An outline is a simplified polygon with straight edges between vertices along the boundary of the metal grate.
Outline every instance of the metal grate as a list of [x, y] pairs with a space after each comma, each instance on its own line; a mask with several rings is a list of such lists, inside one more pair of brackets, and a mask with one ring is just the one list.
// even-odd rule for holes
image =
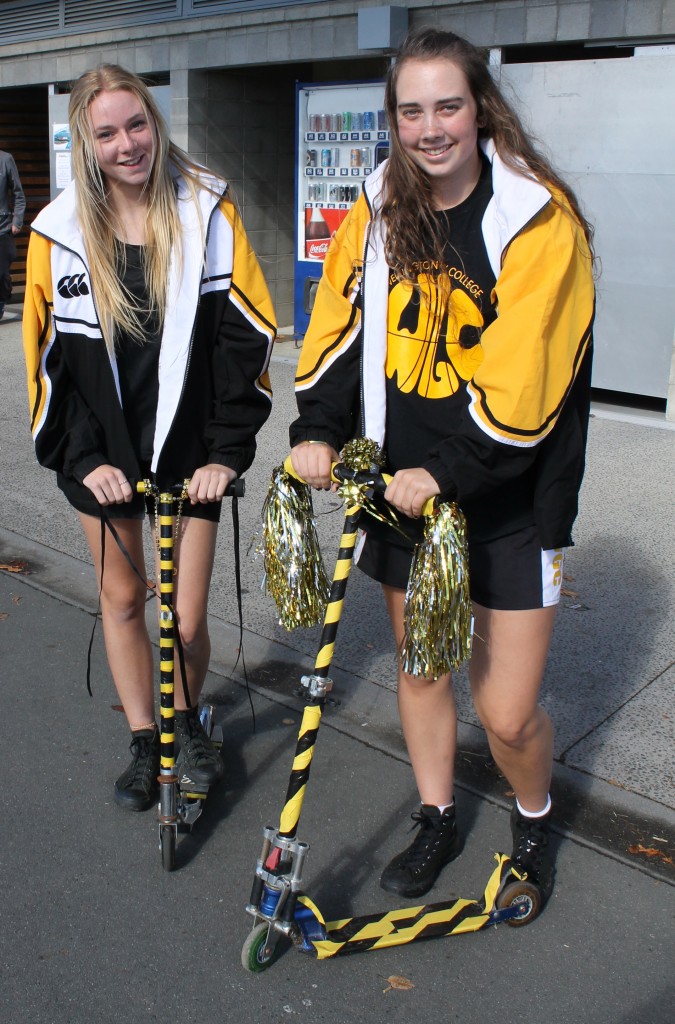
[[80, 25], [104, 25], [112, 21], [121, 26], [127, 23], [173, 17], [180, 13], [181, 0], [64, 0], [64, 29]]
[[37, 34], [42, 34], [44, 30], [58, 31], [60, 24], [60, 0], [50, 0], [46, 3], [41, 0], [18, 0], [3, 4], [0, 31], [0, 43], [13, 39], [17, 36], [28, 37]]
[[101, 28], [193, 18], [202, 15], [279, 8], [295, 5], [312, 5], [326, 0], [10, 0], [4, 2], [0, 22], [0, 44], [21, 39], [27, 40]]
[[183, 9], [186, 16], [190, 14], [240, 12], [256, 9], [267, 9], [323, 2], [327, 0], [183, 0]]

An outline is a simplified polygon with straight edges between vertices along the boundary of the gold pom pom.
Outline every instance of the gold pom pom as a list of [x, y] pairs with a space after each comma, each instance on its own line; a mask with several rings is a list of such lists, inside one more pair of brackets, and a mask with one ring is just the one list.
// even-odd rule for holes
[[473, 624], [469, 588], [468, 555], [465, 517], [455, 503], [442, 504], [437, 511], [426, 519], [423, 539], [416, 547], [405, 598], [404, 613], [405, 635], [401, 654], [403, 671], [416, 676], [436, 678], [458, 668], [471, 654]]
[[360, 437], [347, 442], [341, 451], [341, 457], [346, 466], [350, 469], [358, 472], [371, 470], [380, 466], [384, 460], [382, 450], [376, 442], [365, 437]]
[[330, 590], [317, 537], [310, 487], [294, 478], [281, 466], [274, 470], [263, 508], [263, 540], [262, 545], [266, 590], [274, 599], [282, 626], [289, 631], [299, 627], [313, 626], [322, 621]]

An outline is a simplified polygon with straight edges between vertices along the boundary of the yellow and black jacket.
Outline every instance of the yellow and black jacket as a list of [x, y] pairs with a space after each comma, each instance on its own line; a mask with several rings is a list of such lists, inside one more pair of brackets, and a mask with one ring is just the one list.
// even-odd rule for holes
[[[151, 468], [159, 485], [176, 483], [207, 463], [225, 464], [240, 474], [253, 462], [256, 434], [271, 413], [271, 392], [267, 370], [275, 332], [274, 315], [267, 286], [224, 182], [211, 179], [198, 195], [206, 239], [205, 259], [198, 212], [181, 177], [176, 176], [178, 205], [183, 234], [183, 260], [173, 260], [159, 358], [159, 391]], [[24, 322], [24, 339], [32, 432], [39, 463], [56, 471], [59, 486], [77, 509], [97, 515], [98, 505], [81, 480], [97, 466], [107, 463], [117, 466], [133, 481], [141, 475], [125, 420], [116, 361], [106, 350], [91, 289], [86, 253], [77, 218], [75, 189], [73, 184], [40, 213], [33, 224], [28, 256]]]
[[[483, 146], [492, 169], [492, 195], [481, 224], [486, 251], [496, 281], [492, 297], [497, 315], [483, 331], [469, 361], [472, 370], [452, 368], [461, 385], [448, 414], [448, 431], [429, 452], [420, 452], [419, 463], [433, 475], [446, 499], [455, 499], [464, 507], [477, 539], [502, 536], [535, 522], [544, 549], [569, 545], [583, 471], [589, 407], [594, 291], [590, 253], [580, 225], [562, 200], [538, 183], [504, 165], [490, 141]], [[291, 427], [291, 445], [305, 439], [325, 440], [339, 450], [347, 439], [362, 433], [386, 447], [387, 338], [390, 273], [384, 254], [380, 217], [383, 164], [367, 181], [362, 195], [339, 229], [329, 249], [296, 376], [296, 394], [300, 416]], [[529, 509], [511, 498], [524, 474], [531, 478]]]

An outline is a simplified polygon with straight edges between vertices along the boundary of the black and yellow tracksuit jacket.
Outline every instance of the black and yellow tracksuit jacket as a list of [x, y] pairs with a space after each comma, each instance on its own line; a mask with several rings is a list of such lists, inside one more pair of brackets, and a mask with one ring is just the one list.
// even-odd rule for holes
[[[183, 237], [183, 258], [172, 263], [158, 368], [159, 392], [151, 469], [158, 484], [168, 486], [192, 475], [197, 468], [210, 463], [226, 465], [241, 475], [254, 460], [256, 434], [271, 412], [271, 392], [267, 370], [275, 333], [274, 314], [267, 286], [233, 203], [227, 197], [225, 183], [211, 178], [198, 195], [206, 244], [206, 256], [198, 211], [181, 176], [176, 175], [178, 205]], [[119, 466], [131, 481], [141, 476], [125, 421], [115, 357], [110, 357], [103, 339], [76, 210], [75, 186], [71, 184], [33, 223], [28, 255], [24, 323], [24, 340], [32, 433], [39, 463], [57, 472], [57, 482], [76, 509], [96, 515], [99, 507], [82, 479], [100, 464]]]
[[[436, 479], [444, 498], [458, 500], [482, 540], [506, 535], [534, 522], [544, 549], [569, 545], [583, 472], [589, 407], [594, 291], [591, 256], [581, 226], [562, 200], [540, 184], [504, 165], [490, 141], [482, 146], [492, 166], [492, 195], [482, 221], [483, 239], [496, 282], [492, 297], [497, 315], [483, 331], [471, 361], [473, 369], [448, 407], [448, 432], [428, 452], [420, 452], [419, 463]], [[329, 249], [295, 378], [299, 416], [290, 429], [291, 445], [306, 439], [326, 441], [339, 450], [347, 440], [362, 433], [386, 447], [386, 371], [390, 271], [385, 261], [380, 217], [383, 165], [368, 178], [363, 193], [339, 229]], [[520, 480], [530, 476], [528, 508], [523, 508]]]

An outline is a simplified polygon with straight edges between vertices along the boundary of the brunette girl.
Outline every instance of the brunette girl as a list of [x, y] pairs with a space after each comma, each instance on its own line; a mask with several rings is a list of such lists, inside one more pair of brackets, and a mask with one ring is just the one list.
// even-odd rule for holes
[[[403, 516], [410, 542], [373, 518], [365, 519], [357, 565], [381, 584], [399, 650], [402, 642], [404, 597], [421, 508], [430, 497], [456, 500], [467, 517], [475, 633], [469, 672], [474, 703], [495, 760], [516, 794], [512, 814], [513, 858], [548, 897], [554, 882], [548, 837], [554, 728], [538, 701], [562, 580], [563, 549], [569, 545], [583, 471], [588, 416], [594, 295], [589, 228], [572, 193], [532, 143], [490, 75], [484, 53], [452, 33], [427, 29], [411, 33], [391, 65], [385, 89], [392, 155], [371, 177], [330, 247], [296, 378], [299, 417], [291, 427], [292, 461], [297, 474], [319, 489], [330, 486], [329, 466], [346, 440], [361, 433], [383, 445], [392, 479], [385, 497]], [[389, 891], [416, 898], [431, 888], [443, 866], [460, 854], [463, 842], [454, 816], [453, 781], [457, 725], [452, 679], [411, 677], [398, 666], [398, 699], [401, 721], [421, 801], [412, 819], [420, 826], [414, 841], [385, 868], [380, 884]]]

